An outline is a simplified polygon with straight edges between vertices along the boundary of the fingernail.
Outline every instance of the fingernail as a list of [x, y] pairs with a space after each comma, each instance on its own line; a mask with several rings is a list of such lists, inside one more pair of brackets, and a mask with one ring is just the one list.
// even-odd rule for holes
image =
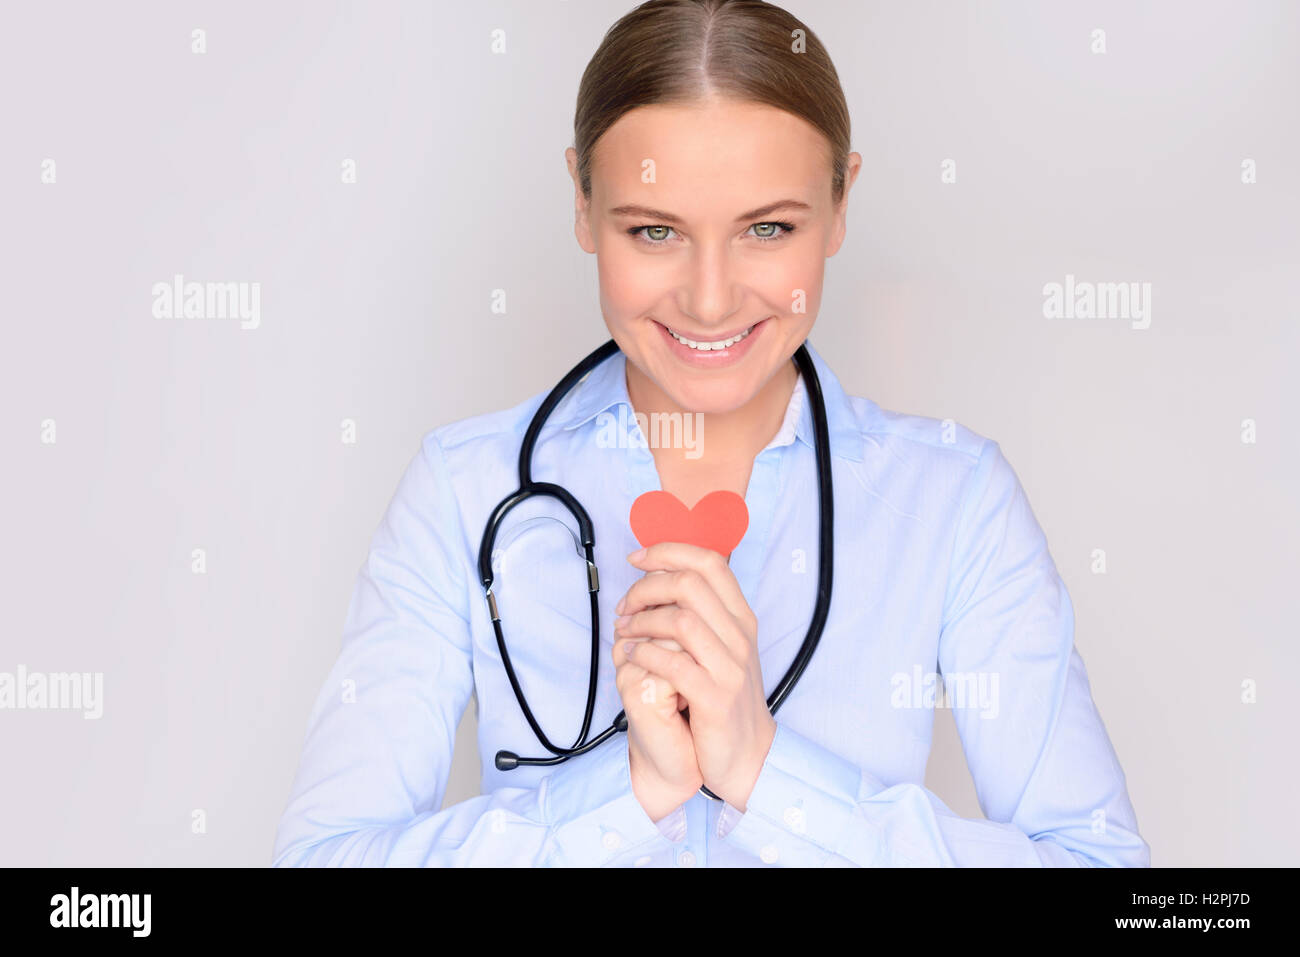
[[644, 547], [627, 556], [629, 561], [638, 561], [644, 557], [646, 550]]
[[630, 618], [630, 616], [625, 616], [621, 615], [616, 618], [614, 624], [616, 628], [620, 627], [626, 623]]
[[621, 615], [625, 609], [626, 603], [626, 597], [621, 598], [616, 606], [616, 614]]

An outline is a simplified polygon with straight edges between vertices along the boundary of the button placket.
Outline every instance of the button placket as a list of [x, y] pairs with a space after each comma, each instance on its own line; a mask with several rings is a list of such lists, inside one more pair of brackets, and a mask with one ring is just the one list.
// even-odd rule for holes
[[755, 589], [760, 579], [765, 550], [772, 527], [780, 449], [771, 449], [763, 452], [756, 458], [745, 497], [749, 518], [749, 526], [743, 539], [732, 553], [728, 563], [751, 607], [758, 603]]

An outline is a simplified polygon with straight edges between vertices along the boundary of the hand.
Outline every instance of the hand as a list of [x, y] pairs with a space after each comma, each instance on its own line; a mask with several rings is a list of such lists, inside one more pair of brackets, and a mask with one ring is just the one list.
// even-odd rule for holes
[[680, 712], [686, 707], [685, 701], [668, 682], [651, 675], [639, 664], [629, 661], [626, 652], [628, 642], [616, 641], [613, 650], [616, 681], [628, 722], [627, 736], [630, 774], [634, 794], [652, 821], [659, 821], [695, 794], [703, 783], [688, 724]]
[[[742, 813], [775, 737], [776, 723], [767, 707], [757, 647], [757, 622], [726, 560], [716, 551], [691, 544], [664, 542], [643, 549], [641, 558], [628, 557], [632, 565], [650, 572], [632, 586], [620, 604], [621, 617], [615, 623], [615, 638], [641, 637], [661, 640], [645, 641], [632, 645], [629, 658], [652, 675], [668, 682], [689, 705], [689, 731], [705, 786]], [[662, 646], [662, 640], [676, 641], [682, 651]]]

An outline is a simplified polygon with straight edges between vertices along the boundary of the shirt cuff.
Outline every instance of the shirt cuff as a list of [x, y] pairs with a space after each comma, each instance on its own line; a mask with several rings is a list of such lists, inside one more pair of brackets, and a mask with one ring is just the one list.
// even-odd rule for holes
[[[726, 804], [719, 814], [716, 833], [722, 840], [774, 866], [819, 867], [875, 857], [880, 848], [880, 835], [865, 827], [854, 827], [859, 791], [864, 785], [872, 794], [884, 787], [856, 765], [797, 733], [779, 721], [772, 745], [756, 780], [744, 813]], [[858, 846], [865, 842], [873, 845], [868, 848]]]
[[716, 836], [721, 839], [726, 837], [743, 816], [742, 812], [724, 801], [722, 809], [719, 814], [716, 831]]
[[687, 827], [686, 806], [683, 804], [666, 816], [655, 823], [662, 835], [668, 840], [675, 843], [682, 841], [686, 837]]
[[[668, 840], [639, 803], [631, 787], [627, 742], [624, 735], [618, 734], [591, 752], [569, 759], [543, 779], [543, 815], [560, 856], [558, 863], [567, 866], [621, 866], [622, 859], [636, 852], [643, 854], [668, 846]], [[676, 811], [663, 820], [670, 821]]]

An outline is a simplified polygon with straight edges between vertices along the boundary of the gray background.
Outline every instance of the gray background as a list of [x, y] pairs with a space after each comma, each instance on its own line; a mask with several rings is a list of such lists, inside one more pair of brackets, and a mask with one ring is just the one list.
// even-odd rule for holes
[[[348, 600], [374, 528], [423, 434], [438, 424], [511, 405], [548, 386], [607, 335], [597, 307], [595, 262], [572, 239], [572, 187], [563, 164], [581, 69], [628, 0], [444, 3], [224, 2], [7, 5], [0, 42], [4, 148], [0, 153], [0, 250], [7, 304], [0, 415], [4, 439], [1, 670], [104, 672], [104, 716], [95, 722], [71, 712], [0, 711], [0, 856], [5, 864], [267, 864], [312, 701], [337, 651]], [[1077, 642], [1156, 865], [1285, 864], [1296, 858], [1294, 708], [1285, 685], [1297, 669], [1297, 282], [1300, 257], [1300, 3], [791, 3], [786, 5], [826, 41], [846, 89], [864, 169], [851, 195], [847, 244], [831, 262], [814, 340], [848, 390], [895, 410], [953, 419], [999, 441], [1026, 489], [1076, 607]], [[262, 324], [153, 318], [150, 286], [178, 273], [196, 281], [260, 281]], [[1070, 273], [1082, 280], [1152, 282], [1152, 322], [1044, 319], [1042, 287]], [[958, 814], [980, 815], [950, 716], [941, 712], [927, 782]], [[463, 720], [448, 803], [477, 793], [473, 708]], [[508, 316], [488, 311], [496, 288], [508, 291]], [[191, 573], [191, 549], [207, 549], [207, 574]], [[41, 421], [57, 420], [57, 444], [40, 442]], [[192, 29], [207, 30], [207, 53], [190, 52]], [[341, 442], [340, 420], [356, 420], [357, 443]], [[957, 183], [939, 182], [944, 159], [957, 161]], [[1258, 443], [1240, 441], [1244, 418], [1257, 421]], [[1258, 183], [1240, 182], [1245, 158], [1257, 161]], [[57, 183], [40, 183], [44, 159], [57, 161]], [[494, 28], [506, 30], [507, 53], [490, 52]], [[1106, 30], [1106, 54], [1089, 52], [1096, 28]], [[346, 158], [357, 161], [357, 183], [340, 182]], [[191, 833], [193, 810], [206, 812], [207, 833]], [[1258, 703], [1241, 702], [1246, 680], [1258, 682]], [[1107, 573], [1092, 573], [1095, 548], [1106, 550]]]

